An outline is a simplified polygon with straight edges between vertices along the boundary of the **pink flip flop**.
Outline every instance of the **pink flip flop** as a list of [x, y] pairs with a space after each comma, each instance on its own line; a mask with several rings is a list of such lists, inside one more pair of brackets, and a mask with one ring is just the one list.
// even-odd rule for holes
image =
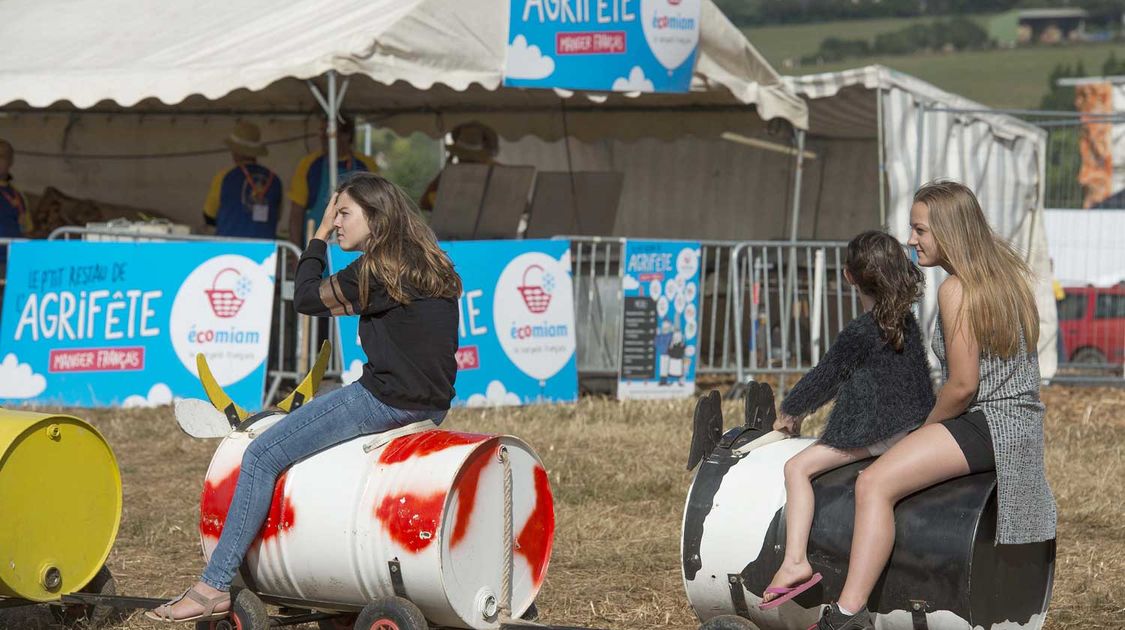
[[778, 595], [780, 596], [758, 606], [760, 610], [768, 610], [776, 607], [794, 598], [798, 595], [806, 591], [816, 584], [821, 581], [822, 577], [821, 573], [815, 573], [808, 580], [792, 587], [771, 587], [766, 589], [765, 593]]

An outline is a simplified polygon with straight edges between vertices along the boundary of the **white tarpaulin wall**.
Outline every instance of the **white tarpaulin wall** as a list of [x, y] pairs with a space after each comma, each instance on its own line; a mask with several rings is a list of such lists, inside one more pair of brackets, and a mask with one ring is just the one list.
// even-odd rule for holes
[[1065, 286], [1085, 286], [1108, 287], [1125, 282], [1125, 248], [1120, 240], [1125, 232], [1125, 210], [1047, 209], [1045, 215], [1047, 232], [1051, 235], [1049, 246], [1054, 265], [1054, 276]]
[[[798, 77], [787, 77], [788, 84], [810, 101], [811, 134], [817, 134], [823, 124], [835, 125], [838, 121], [817, 118], [824, 108], [839, 113], [842, 108], [832, 107], [835, 97], [848, 98], [857, 88], [881, 95], [886, 179], [886, 214], [888, 230], [903, 242], [909, 238], [909, 212], [914, 191], [922, 183], [941, 178], [961, 181], [974, 190], [993, 229], [1025, 253], [1037, 280], [1035, 288], [1040, 317], [1039, 366], [1044, 379], [1054, 376], [1057, 365], [1056, 347], [1057, 315], [1051, 284], [1051, 275], [1043, 208], [1043, 200], [1047, 134], [1044, 130], [1006, 115], [988, 113], [986, 106], [949, 93], [917, 79], [877, 65], [853, 70]], [[936, 290], [945, 274], [939, 269], [927, 269], [927, 290], [923, 304], [923, 330], [930, 331], [937, 313]]]
[[[10, 139], [17, 148], [16, 182], [30, 192], [51, 185], [77, 196], [157, 210], [186, 223], [196, 224], [210, 177], [229, 162], [221, 144], [238, 116], [258, 123], [267, 142], [316, 132], [321, 108], [305, 82], [331, 71], [350, 78], [342, 109], [402, 133], [421, 131], [435, 137], [468, 119], [485, 122], [507, 138], [564, 136], [563, 109], [567, 111], [565, 131], [575, 138], [714, 136], [729, 130], [754, 133], [768, 120], [787, 121], [798, 129], [807, 126], [807, 108], [710, 0], [702, 2], [699, 50], [690, 94], [588, 94], [503, 88], [501, 82], [507, 51], [508, 3], [496, 0], [360, 0], [275, 2], [256, 0], [151, 3], [147, 0], [63, 1], [7, 0], [0, 29], [6, 52], [0, 58], [0, 137]], [[315, 137], [274, 147], [263, 162], [287, 181], [303, 152], [320, 147]], [[144, 159], [89, 159], [83, 156], [116, 156], [147, 155]], [[162, 160], [166, 153], [192, 154]]]

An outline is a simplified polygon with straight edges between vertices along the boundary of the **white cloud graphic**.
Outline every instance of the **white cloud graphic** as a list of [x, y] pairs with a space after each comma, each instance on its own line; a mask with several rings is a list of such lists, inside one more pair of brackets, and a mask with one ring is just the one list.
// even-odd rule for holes
[[261, 270], [272, 280], [276, 275], [277, 251], [275, 248], [274, 250], [260, 265]]
[[506, 76], [515, 79], [543, 79], [554, 73], [555, 63], [553, 59], [542, 54], [539, 47], [533, 45], [529, 46], [525, 36], [519, 34], [508, 47], [507, 56]]
[[643, 69], [639, 66], [634, 66], [630, 72], [629, 76], [617, 78], [612, 85], [612, 90], [616, 92], [654, 92], [654, 86], [653, 82], [646, 78]]
[[173, 396], [169, 387], [163, 383], [157, 383], [150, 388], [146, 396], [138, 395], [133, 395], [128, 397], [123, 401], [122, 406], [126, 408], [149, 407], [172, 404], [173, 400]]
[[565, 269], [571, 269], [571, 257], [570, 248], [568, 247], [559, 259], [560, 265]]
[[363, 362], [359, 360], [353, 360], [348, 369], [341, 374], [342, 385], [348, 385], [358, 380], [362, 374], [363, 368]]
[[635, 290], [639, 288], [640, 284], [638, 280], [631, 275], [625, 275], [623, 279], [623, 289], [628, 291], [629, 290]]
[[478, 394], [474, 394], [469, 397], [466, 403], [468, 407], [483, 407], [506, 406], [521, 405], [521, 401], [518, 395], [508, 392], [505, 386], [501, 381], [492, 380], [487, 387], [485, 395]]
[[32, 398], [42, 393], [46, 388], [46, 380], [43, 375], [35, 374], [28, 363], [20, 363], [15, 353], [8, 353], [0, 364], [0, 398], [23, 399]]

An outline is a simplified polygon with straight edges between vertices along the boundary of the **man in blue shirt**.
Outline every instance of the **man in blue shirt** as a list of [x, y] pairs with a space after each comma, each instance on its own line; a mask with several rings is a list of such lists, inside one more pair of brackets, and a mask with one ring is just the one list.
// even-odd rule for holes
[[[325, 208], [333, 193], [330, 189], [328, 163], [325, 158], [327, 143], [325, 126], [322, 122], [321, 133], [322, 149], [306, 155], [299, 164], [291, 182], [289, 197], [291, 201], [290, 228], [290, 239], [302, 249], [305, 245], [306, 226], [310, 221], [314, 228], [319, 225]], [[347, 117], [337, 125], [337, 165], [338, 181], [349, 173], [357, 171], [378, 172], [378, 167], [371, 157], [353, 152], [354, 125]]]
[[282, 183], [276, 174], [268, 168], [257, 163], [257, 158], [268, 154], [268, 149], [262, 142], [258, 127], [248, 122], [240, 121], [225, 142], [230, 150], [234, 164], [220, 171], [213, 179], [203, 210], [204, 219], [207, 224], [215, 226], [217, 235], [222, 236], [271, 240], [275, 238], [283, 195]]
[[10, 168], [14, 162], [14, 150], [10, 143], [0, 138], [0, 238], [16, 238], [28, 236], [32, 229], [31, 215], [27, 206], [26, 198], [22, 194], [13, 184], [11, 180]]

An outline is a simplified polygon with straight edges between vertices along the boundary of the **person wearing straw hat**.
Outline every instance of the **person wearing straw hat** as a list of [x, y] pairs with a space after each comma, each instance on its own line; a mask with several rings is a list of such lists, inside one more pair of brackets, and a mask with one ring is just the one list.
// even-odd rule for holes
[[282, 181], [273, 171], [257, 162], [257, 158], [268, 154], [268, 149], [261, 141], [261, 134], [258, 126], [246, 121], [239, 121], [225, 141], [231, 153], [233, 164], [215, 175], [203, 207], [203, 215], [206, 223], [215, 227], [215, 233], [220, 236], [271, 240], [275, 238], [283, 195]]
[[0, 138], [0, 238], [17, 238], [26, 236], [32, 231], [32, 223], [26, 200], [22, 193], [13, 185], [11, 179], [10, 168], [14, 161], [15, 154], [12, 145]]
[[[300, 162], [292, 179], [289, 194], [291, 209], [289, 224], [290, 239], [301, 248], [305, 246], [305, 237], [310, 225], [314, 227], [320, 224], [324, 210], [332, 194], [326, 156], [328, 146], [326, 121], [322, 121], [320, 131], [322, 148], [307, 155]], [[343, 181], [346, 175], [353, 172], [378, 172], [378, 166], [370, 156], [353, 152], [354, 124], [348, 117], [343, 116], [337, 127], [337, 166], [338, 180]]]
[[[472, 121], [456, 126], [451, 132], [446, 147], [448, 154], [446, 165], [458, 163], [496, 164], [496, 157], [499, 151], [499, 141], [496, 132], [489, 127], [477, 121]], [[430, 182], [419, 201], [419, 208], [425, 211], [433, 211], [441, 176], [440, 171]]]

